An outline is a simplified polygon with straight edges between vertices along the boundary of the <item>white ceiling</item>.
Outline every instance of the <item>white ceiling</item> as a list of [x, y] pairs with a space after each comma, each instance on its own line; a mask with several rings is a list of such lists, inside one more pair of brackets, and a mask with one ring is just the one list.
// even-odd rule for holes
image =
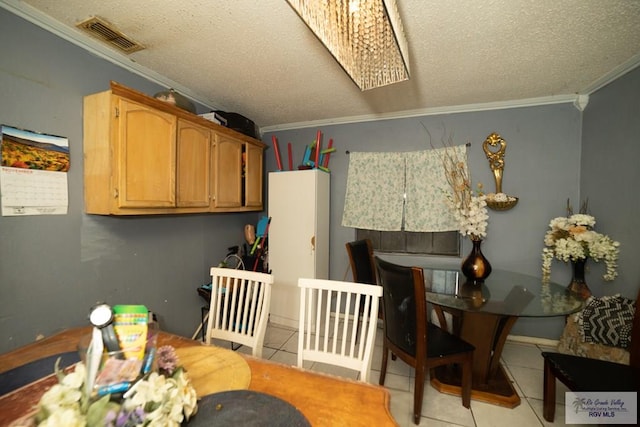
[[[572, 101], [580, 94], [588, 94], [640, 64], [640, 0], [397, 0], [409, 47], [411, 75], [410, 81], [361, 92], [284, 0], [2, 0], [2, 6], [100, 55], [125, 66], [213, 108], [240, 113], [253, 120], [264, 130], [461, 110]], [[146, 49], [126, 56], [80, 33], [74, 25], [91, 16], [98, 16], [113, 24], [127, 36], [144, 45]]]

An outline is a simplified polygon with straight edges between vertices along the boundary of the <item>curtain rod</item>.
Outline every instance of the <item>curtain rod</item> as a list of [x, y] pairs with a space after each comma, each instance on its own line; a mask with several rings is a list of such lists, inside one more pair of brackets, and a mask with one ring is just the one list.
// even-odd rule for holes
[[[470, 147], [471, 145], [470, 141], [469, 143], [468, 141], [465, 145], [466, 147]], [[351, 151], [347, 150], [346, 149], [345, 154], [349, 155], [351, 153], [349, 152]]]

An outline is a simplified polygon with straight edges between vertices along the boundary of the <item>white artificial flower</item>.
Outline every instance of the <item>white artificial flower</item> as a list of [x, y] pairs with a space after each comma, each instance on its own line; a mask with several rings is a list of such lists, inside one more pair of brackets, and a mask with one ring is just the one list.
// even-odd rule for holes
[[74, 407], [72, 408], [79, 407], [79, 403], [83, 393], [78, 389], [71, 388], [62, 384], [55, 384], [45, 393], [43, 395], [41, 399], [41, 405], [50, 408], [57, 407], [61, 408]]
[[184, 413], [187, 419], [188, 419], [197, 412], [197, 395], [195, 389], [192, 387], [186, 371], [180, 370], [178, 374], [176, 379], [180, 398], [183, 403], [183, 407]]
[[604, 235], [597, 232], [592, 229], [596, 222], [594, 217], [586, 214], [575, 214], [568, 217], [560, 217], [552, 219], [549, 224], [549, 229], [544, 237], [544, 246], [542, 256], [543, 261], [542, 266], [543, 280], [547, 282], [550, 278], [552, 260], [555, 258], [564, 262], [572, 262], [589, 258], [597, 262], [603, 260], [606, 265], [606, 272], [603, 276], [604, 280], [609, 281], [614, 280], [617, 275], [617, 261], [619, 254], [619, 243]]
[[[131, 395], [117, 403], [110, 402], [111, 407], [104, 420], [104, 425], [112, 425], [116, 413], [121, 409], [126, 413], [141, 413], [127, 420], [127, 426], [139, 425], [165, 427], [179, 427], [183, 421], [197, 412], [197, 395], [184, 369], [178, 367], [170, 378], [155, 371], [137, 382], [131, 390]], [[74, 371], [65, 375], [59, 374], [59, 382], [44, 393], [38, 405], [40, 410], [39, 417], [47, 417], [38, 421], [40, 426], [51, 427], [85, 427], [87, 423], [87, 413], [81, 402], [85, 400], [83, 384], [86, 376], [86, 370], [83, 364], [79, 362]], [[101, 400], [89, 404], [89, 413], [94, 404], [101, 405]], [[136, 424], [143, 420], [143, 424]]]
[[78, 409], [67, 408], [63, 408], [53, 412], [43, 421], [38, 425], [44, 427], [84, 427], [87, 425], [86, 418], [82, 415]]
[[156, 372], [152, 372], [147, 379], [139, 381], [136, 385], [135, 393], [127, 400], [126, 405], [127, 409], [131, 409], [137, 407], [144, 407], [147, 402], [161, 402], [167, 389], [167, 380], [164, 376], [160, 375]]
[[79, 389], [82, 385], [86, 377], [86, 371], [85, 367], [83, 363], [78, 363], [75, 367], [74, 371], [66, 375], [62, 381], [62, 384], [71, 388], [75, 388]]
[[486, 233], [488, 216], [488, 212], [486, 206], [486, 198], [483, 194], [478, 196], [471, 196], [467, 208], [460, 204], [454, 210], [454, 214], [460, 225], [459, 230], [461, 235], [471, 237], [472, 240], [479, 240], [486, 237]]
[[569, 223], [571, 223], [575, 225], [582, 225], [588, 227], [594, 227], [596, 222], [594, 217], [589, 215], [583, 214], [575, 214], [568, 218]]

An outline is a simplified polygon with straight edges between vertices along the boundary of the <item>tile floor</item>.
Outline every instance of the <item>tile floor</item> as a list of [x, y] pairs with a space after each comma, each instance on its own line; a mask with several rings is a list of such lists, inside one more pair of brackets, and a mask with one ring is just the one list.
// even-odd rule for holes
[[[564, 392], [566, 388], [558, 381], [557, 388], [557, 401], [555, 423], [549, 423], [544, 420], [542, 414], [542, 397], [543, 361], [540, 351], [554, 351], [550, 348], [532, 344], [507, 341], [502, 356], [503, 362], [522, 400], [521, 404], [513, 410], [472, 400], [470, 409], [463, 408], [459, 397], [439, 393], [427, 382], [424, 396], [422, 414], [420, 425], [439, 426], [496, 427], [505, 426], [530, 427], [564, 425]], [[400, 426], [414, 426], [412, 419], [414, 370], [400, 360], [392, 361], [390, 357], [385, 386], [389, 389], [391, 397], [390, 406], [391, 412]], [[267, 328], [263, 351], [263, 358], [290, 365], [297, 365], [297, 330], [291, 328], [270, 323]], [[348, 369], [310, 362], [305, 368], [340, 376], [357, 379], [357, 372]], [[381, 339], [383, 330], [379, 329], [376, 339], [370, 380], [374, 385], [378, 383], [382, 349]], [[251, 354], [251, 348], [241, 347], [236, 351]], [[217, 342], [217, 344], [229, 347], [229, 342]]]

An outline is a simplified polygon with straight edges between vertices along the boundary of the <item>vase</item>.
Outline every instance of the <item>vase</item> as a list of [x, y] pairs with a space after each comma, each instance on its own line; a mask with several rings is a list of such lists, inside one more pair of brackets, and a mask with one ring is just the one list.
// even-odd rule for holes
[[571, 280], [567, 288], [570, 292], [579, 295], [581, 298], [586, 299], [592, 295], [590, 290], [586, 283], [585, 278], [585, 267], [587, 259], [571, 260], [572, 271], [572, 275]]
[[478, 285], [483, 283], [485, 279], [489, 276], [492, 270], [491, 264], [489, 262], [483, 254], [481, 250], [481, 246], [482, 240], [472, 240], [473, 247], [471, 252], [462, 263], [461, 270], [464, 275], [467, 279], [467, 282], [473, 284]]

